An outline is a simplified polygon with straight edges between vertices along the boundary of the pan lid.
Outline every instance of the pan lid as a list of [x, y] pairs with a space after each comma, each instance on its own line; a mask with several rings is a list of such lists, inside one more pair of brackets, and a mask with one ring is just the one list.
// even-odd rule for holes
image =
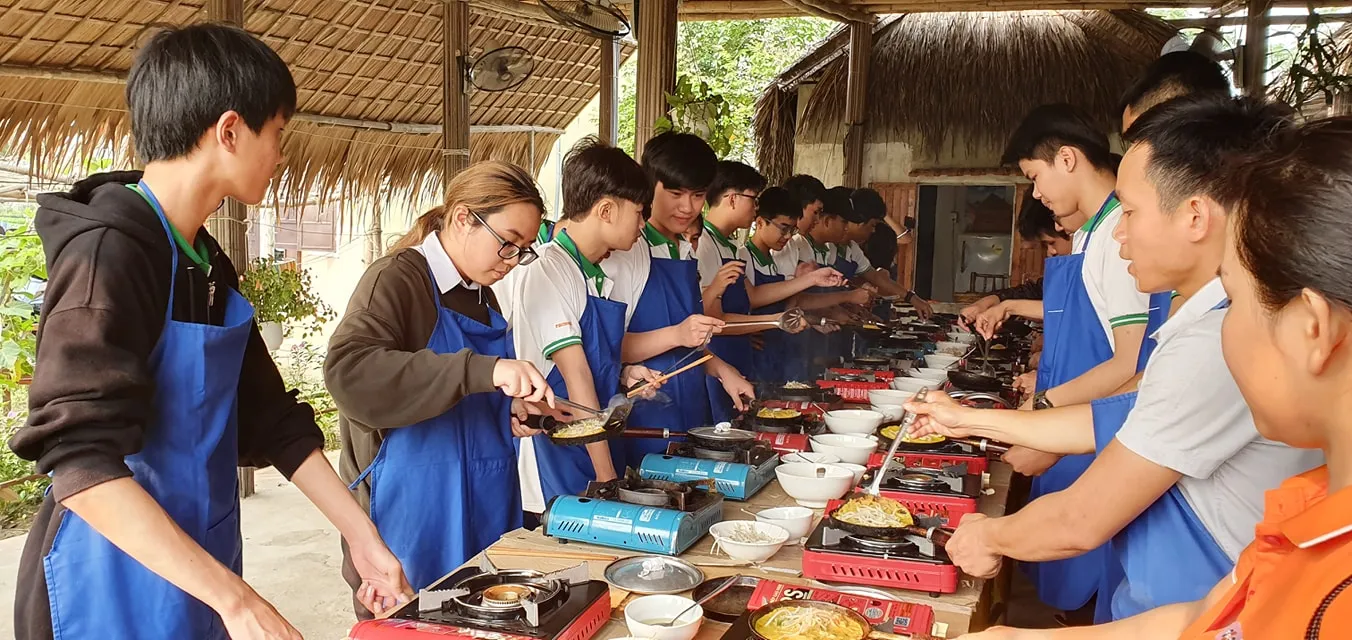
[[756, 439], [756, 434], [751, 431], [731, 428], [730, 423], [722, 423], [712, 427], [702, 427], [691, 429], [688, 433], [693, 436], [710, 441], [733, 442], [744, 442]]
[[685, 561], [674, 557], [651, 555], [640, 555], [617, 560], [606, 567], [604, 571], [605, 580], [612, 585], [623, 590], [644, 595], [659, 594], [672, 594], [692, 590], [706, 579], [701, 569]]

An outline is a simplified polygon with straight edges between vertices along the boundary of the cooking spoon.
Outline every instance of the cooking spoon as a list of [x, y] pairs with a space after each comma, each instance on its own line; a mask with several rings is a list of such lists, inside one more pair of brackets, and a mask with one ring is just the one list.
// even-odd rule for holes
[[[907, 411], [903, 416], [899, 429], [897, 437], [893, 438], [882, 464], [880, 468], [875, 472], [875, 476], [867, 492], [874, 496], [879, 496], [882, 482], [898, 448], [901, 441], [906, 435], [917, 417], [916, 413]], [[925, 399], [929, 390], [927, 386], [919, 389], [912, 398], [910, 402], [919, 402]]]
[[651, 626], [670, 627], [676, 623], [687, 612], [699, 606], [722, 593], [730, 587], [743, 576], [736, 574], [726, 579], [722, 584], [698, 600], [694, 602], [675, 616], [669, 622], [652, 622], [644, 623]]

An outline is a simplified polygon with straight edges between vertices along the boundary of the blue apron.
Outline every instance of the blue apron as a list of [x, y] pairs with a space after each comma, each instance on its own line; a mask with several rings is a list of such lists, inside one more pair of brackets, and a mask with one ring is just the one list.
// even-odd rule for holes
[[[164, 328], [147, 364], [155, 379], [154, 410], [146, 426], [142, 451], [124, 458], [134, 477], [184, 532], [217, 560], [238, 574], [243, 570], [236, 467], [238, 463], [237, 405], [238, 386], [245, 350], [253, 328], [253, 307], [232, 287], [226, 287], [225, 322], [220, 326], [173, 321], [174, 291], [179, 252], [160, 204], [143, 181], [138, 189], [158, 215], [173, 256]], [[157, 575], [121, 551], [72, 511], [65, 511], [44, 567], [55, 639], [226, 639], [226, 633], [220, 617], [203, 603]]]
[[[594, 384], [597, 397], [603, 406], [619, 390], [621, 371], [621, 346], [625, 331], [626, 304], [592, 295], [589, 289], [586, 305], [579, 322], [583, 347]], [[596, 479], [595, 470], [585, 446], [562, 446], [554, 444], [546, 434], [533, 436], [532, 444], [546, 506], [557, 495], [583, 495], [589, 482]], [[568, 398], [567, 387], [559, 370], [556, 366], [545, 379], [558, 397]], [[618, 452], [618, 443], [611, 441], [612, 461], [618, 473], [623, 474], [625, 462]]]
[[1156, 340], [1151, 337], [1168, 319], [1173, 295], [1172, 291], [1150, 294], [1148, 318], [1136, 370], [1137, 374], [1143, 371], [1151, 354], [1156, 346]]
[[[1043, 391], [1072, 380], [1112, 357], [1113, 353], [1084, 285], [1083, 272], [1084, 253], [1046, 259], [1044, 278], [1044, 347], [1037, 375], [1037, 389]], [[1075, 558], [1038, 563], [1022, 563], [1043, 602], [1053, 607], [1068, 611], [1080, 608], [1093, 596], [1099, 584], [1108, 551], [1105, 545]], [[1033, 478], [1029, 500], [1067, 488], [1080, 476], [1093, 460], [1093, 455], [1064, 456], [1043, 474]]]
[[[1101, 585], [1096, 622], [1124, 619], [1165, 605], [1202, 599], [1214, 585], [1232, 570], [1233, 562], [1208, 531], [1175, 485], [1122, 530], [1112, 539], [1109, 566]], [[1136, 400], [1135, 392], [1093, 401], [1094, 426], [1097, 451], [1102, 451], [1114, 438]], [[1226, 299], [1212, 309], [1226, 308], [1229, 304]]]
[[[652, 257], [649, 276], [629, 322], [628, 332], [641, 333], [676, 325], [697, 312], [701, 304], [696, 261]], [[710, 423], [708, 393], [702, 369], [697, 368], [671, 378], [662, 385], [660, 392], [671, 400], [670, 404], [662, 401], [637, 401], [628, 419], [631, 424], [642, 427], [670, 429], [674, 432], [684, 432]], [[665, 453], [667, 442], [661, 439], [635, 438], [625, 439], [623, 460], [637, 465], [648, 453]], [[642, 364], [657, 372], [664, 372], [691, 353], [689, 348], [676, 348], [648, 359]]]
[[[809, 364], [806, 347], [808, 342], [807, 331], [797, 334], [791, 334], [778, 330], [762, 332], [763, 344], [761, 350], [753, 352], [751, 375], [758, 383], [782, 383], [790, 381], [807, 382]], [[779, 314], [787, 309], [787, 299], [752, 310], [753, 315]], [[778, 272], [772, 275], [758, 272], [756, 276], [758, 286], [782, 282], [787, 278]]]
[[[522, 526], [521, 494], [513, 438], [510, 429], [510, 398], [496, 391], [468, 395], [446, 413], [413, 425], [387, 430], [375, 459], [352, 484], [352, 489], [365, 479], [370, 485], [370, 515], [386, 544], [401, 563], [412, 588], [422, 590], [499, 539], [502, 534]], [[491, 308], [487, 325], [443, 307], [435, 291], [435, 279], [430, 275], [438, 319], [426, 348], [437, 354], [451, 354], [467, 348], [478, 354], [514, 357], [511, 339], [505, 319]]]
[[[710, 351], [745, 375], [749, 377], [752, 364], [752, 349], [750, 335], [738, 336], [713, 336], [709, 346]], [[711, 407], [711, 416], [715, 423], [731, 420], [736, 414], [733, 402], [723, 387], [720, 381], [711, 376], [704, 376]], [[746, 286], [746, 276], [744, 272], [740, 277], [725, 290], [722, 299], [722, 309], [724, 313], [751, 314], [750, 301]], [[736, 258], [724, 258], [721, 263], [726, 264]], [[752, 264], [747, 263], [746, 268], [755, 268]], [[766, 332], [759, 335], [763, 336], [772, 332]]]

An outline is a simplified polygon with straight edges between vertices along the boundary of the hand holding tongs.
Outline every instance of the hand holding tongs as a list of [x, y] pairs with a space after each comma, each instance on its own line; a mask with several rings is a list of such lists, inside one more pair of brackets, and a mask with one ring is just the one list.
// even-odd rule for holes
[[[905, 411], [896, 437], [892, 439], [892, 442], [883, 460], [881, 467], [877, 470], [868, 490], [869, 494], [876, 496], [880, 495], [881, 485], [886, 473], [901, 442], [917, 418], [917, 413]], [[921, 402], [926, 399], [929, 387], [921, 387], [912, 398], [910, 402]]]

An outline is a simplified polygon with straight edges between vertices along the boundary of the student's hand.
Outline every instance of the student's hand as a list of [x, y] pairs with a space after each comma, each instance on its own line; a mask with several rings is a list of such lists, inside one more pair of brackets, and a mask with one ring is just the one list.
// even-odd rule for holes
[[219, 612], [230, 640], [302, 640], [301, 634], [284, 619], [271, 604], [264, 600], [250, 588], [242, 602], [227, 612]]
[[962, 406], [944, 391], [930, 390], [922, 402], [906, 402], [905, 409], [915, 414], [916, 418], [909, 432], [912, 437], [919, 437], [934, 434], [950, 437], [966, 437], [972, 434], [969, 429], [970, 414], [974, 409]]
[[748, 336], [753, 350], [762, 351], [765, 344], [763, 336], [753, 334]]
[[1002, 456], [1002, 460], [1011, 466], [1015, 472], [1028, 476], [1036, 476], [1042, 474], [1059, 460], [1061, 456], [1019, 446], [1012, 446], [1009, 451]]
[[878, 288], [874, 284], [865, 282], [861, 285], [861, 289], [868, 292], [872, 295], [876, 295], [878, 292]]
[[411, 600], [413, 591], [406, 578], [399, 561], [380, 538], [378, 534], [373, 532], [371, 538], [364, 542], [349, 542], [349, 555], [358, 574], [363, 580], [357, 591], [357, 600], [373, 614], [379, 615], [402, 606]]
[[524, 424], [531, 414], [542, 415], [546, 413], [536, 407], [517, 398], [513, 398], [511, 404], [511, 420], [510, 425], [513, 436], [517, 438], [529, 438], [544, 432], [541, 430], [532, 428]]
[[1010, 306], [1002, 302], [981, 313], [976, 319], [974, 329], [985, 338], [990, 339], [999, 329], [1011, 314], [1011, 310]]
[[1035, 370], [1022, 373], [1014, 379], [1012, 386], [1021, 396], [1025, 395], [1030, 396], [1035, 393], [1036, 382], [1037, 374]]
[[998, 574], [1002, 564], [1003, 557], [992, 550], [988, 541], [988, 534], [993, 521], [983, 514], [975, 513], [964, 515], [949, 541], [945, 545], [945, 549], [951, 561], [965, 573], [973, 577], [987, 579], [993, 578]]
[[799, 278], [803, 277], [819, 269], [817, 264], [809, 262], [802, 262], [795, 268], [794, 277]]
[[709, 289], [720, 295], [725, 291], [741, 277], [745, 269], [745, 263], [740, 261], [729, 261], [720, 267], [708, 289]]
[[1048, 630], [1023, 629], [1001, 626], [995, 626], [982, 631], [958, 636], [963, 640], [1039, 640], [1047, 637]]
[[813, 325], [813, 329], [822, 334], [827, 335], [836, 332], [840, 330], [840, 325], [834, 322], [827, 321]]
[[917, 294], [911, 297], [911, 303], [917, 312], [918, 317], [922, 320], [928, 320], [933, 314], [933, 309], [931, 303]]
[[781, 330], [789, 334], [797, 334], [805, 331], [808, 327], [808, 322], [801, 314], [797, 315], [797, 319], [786, 323], [784, 321], [786, 312], [777, 315], [777, 321], [782, 324]]
[[744, 411], [748, 405], [742, 399], [754, 400], [755, 396], [754, 386], [742, 375], [729, 367], [730, 371], [725, 371], [720, 380], [725, 391], [732, 400], [737, 411]]
[[869, 305], [873, 298], [873, 293], [866, 288], [861, 288], [850, 291], [846, 297], [846, 302], [862, 305]]
[[818, 268], [802, 276], [811, 283], [811, 286], [822, 287], [840, 287], [844, 282], [844, 278], [839, 272], [832, 268]]
[[721, 320], [700, 314], [696, 314], [688, 317], [676, 327], [676, 346], [694, 348], [701, 347], [706, 344], [712, 335], [720, 332], [725, 323]]
[[545, 402], [549, 407], [554, 407], [554, 394], [544, 377], [531, 362], [503, 358], [498, 360], [493, 371], [493, 384], [508, 396], [522, 399], [528, 402]]
[[626, 365], [621, 372], [621, 384], [623, 389], [628, 389], [640, 384], [646, 384], [640, 397], [647, 399], [654, 397], [661, 384], [658, 380], [660, 373], [642, 365]]
[[958, 321], [960, 325], [965, 328], [970, 328], [980, 314], [999, 304], [1000, 301], [998, 297], [993, 295], [989, 295], [980, 299], [974, 303], [965, 307], [960, 311]]

